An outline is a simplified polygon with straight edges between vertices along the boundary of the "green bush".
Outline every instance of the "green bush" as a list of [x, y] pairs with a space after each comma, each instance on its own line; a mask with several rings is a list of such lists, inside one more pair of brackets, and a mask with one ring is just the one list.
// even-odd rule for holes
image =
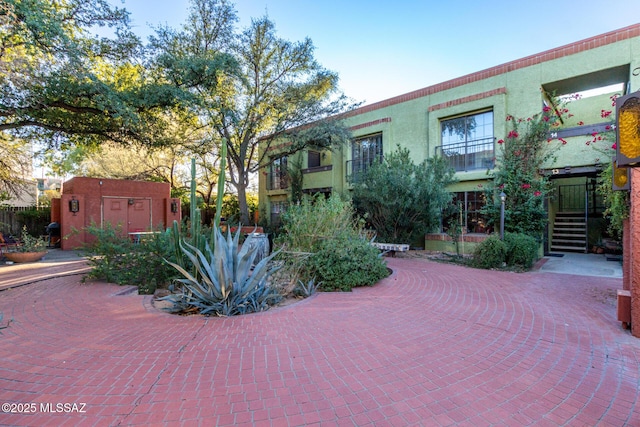
[[504, 237], [504, 241], [506, 249], [506, 255], [505, 260], [508, 266], [519, 266], [525, 269], [530, 269], [537, 258], [538, 244], [534, 238], [524, 233], [505, 233]]
[[309, 275], [317, 278], [320, 283], [320, 289], [327, 291], [351, 291], [352, 287], [372, 285], [388, 275], [388, 271], [379, 254], [379, 250], [371, 245], [367, 240], [358, 237], [346, 238], [342, 237], [337, 239], [325, 240], [320, 244], [318, 250], [308, 259]]
[[475, 267], [487, 269], [497, 268], [501, 268], [505, 262], [506, 258], [506, 244], [496, 236], [491, 236], [479, 244], [476, 248], [474, 252], [472, 265]]
[[164, 258], [175, 259], [174, 245], [170, 233], [160, 232], [147, 239], [143, 239], [139, 244], [135, 244], [118, 229], [106, 224], [104, 228], [94, 225], [87, 227], [85, 231], [95, 237], [95, 242], [83, 246], [83, 251], [88, 257], [89, 263], [92, 268], [84, 279], [97, 279], [121, 285], [130, 285], [137, 286], [139, 294], [152, 294], [158, 286], [166, 286], [175, 275], [175, 270], [164, 262]]
[[321, 290], [350, 290], [355, 286], [371, 285], [387, 275], [387, 271], [384, 259], [379, 256], [379, 251], [370, 245], [368, 240], [363, 237], [363, 221], [356, 217], [351, 202], [343, 199], [337, 193], [326, 199], [321, 196], [303, 199], [301, 203], [291, 205], [283, 216], [282, 232], [276, 241], [276, 245], [282, 245], [284, 249], [279, 257], [284, 267], [279, 273], [278, 281], [285, 294], [293, 292], [300, 280], [306, 283], [314, 279]]

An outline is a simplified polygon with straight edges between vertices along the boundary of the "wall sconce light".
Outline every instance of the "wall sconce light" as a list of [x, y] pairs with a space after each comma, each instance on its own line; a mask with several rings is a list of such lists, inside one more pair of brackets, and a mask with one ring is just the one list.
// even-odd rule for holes
[[135, 201], [133, 198], [129, 198], [131, 199], [128, 199], [128, 205], [134, 205]]
[[625, 167], [618, 167], [616, 160], [614, 158], [613, 165], [612, 190], [617, 191], [626, 191], [630, 190], [630, 183], [629, 168]]
[[177, 213], [178, 211], [178, 204], [176, 200], [173, 200], [170, 206], [172, 214], [173, 213]]
[[639, 131], [640, 125], [640, 92], [635, 92], [616, 99], [616, 130], [617, 134], [616, 155], [616, 161], [618, 167], [633, 165], [637, 166], [640, 161], [640, 135]]
[[74, 217], [79, 211], [79, 200], [73, 199], [69, 201], [69, 211], [73, 213]]

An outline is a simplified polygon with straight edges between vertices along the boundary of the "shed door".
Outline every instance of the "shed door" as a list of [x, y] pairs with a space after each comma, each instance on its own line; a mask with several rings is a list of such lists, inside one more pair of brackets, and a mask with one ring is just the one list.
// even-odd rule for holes
[[125, 233], [140, 231], [146, 231], [151, 229], [151, 204], [149, 199], [120, 198], [104, 197], [103, 200], [104, 223], [110, 223], [115, 228], [120, 228]]

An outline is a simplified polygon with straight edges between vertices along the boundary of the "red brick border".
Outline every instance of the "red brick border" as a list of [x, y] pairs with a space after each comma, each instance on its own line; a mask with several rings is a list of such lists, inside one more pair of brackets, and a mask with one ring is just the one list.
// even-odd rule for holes
[[356, 125], [349, 127], [349, 130], [353, 131], [356, 130], [375, 125], [383, 123], [389, 123], [392, 121], [391, 117], [387, 117], [385, 118], [379, 119]]
[[431, 106], [427, 110], [431, 112], [441, 109], [477, 100], [488, 98], [493, 96], [507, 93], [506, 87], [500, 87], [500, 88], [460, 98], [459, 98]]

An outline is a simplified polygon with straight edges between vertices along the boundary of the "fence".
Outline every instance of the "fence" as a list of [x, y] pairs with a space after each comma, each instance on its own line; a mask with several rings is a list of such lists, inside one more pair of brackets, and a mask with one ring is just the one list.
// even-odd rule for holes
[[36, 209], [35, 207], [0, 207], [0, 231], [12, 235], [19, 236], [23, 226], [26, 226], [29, 233], [35, 236], [44, 235], [46, 227], [50, 222], [50, 207]]

